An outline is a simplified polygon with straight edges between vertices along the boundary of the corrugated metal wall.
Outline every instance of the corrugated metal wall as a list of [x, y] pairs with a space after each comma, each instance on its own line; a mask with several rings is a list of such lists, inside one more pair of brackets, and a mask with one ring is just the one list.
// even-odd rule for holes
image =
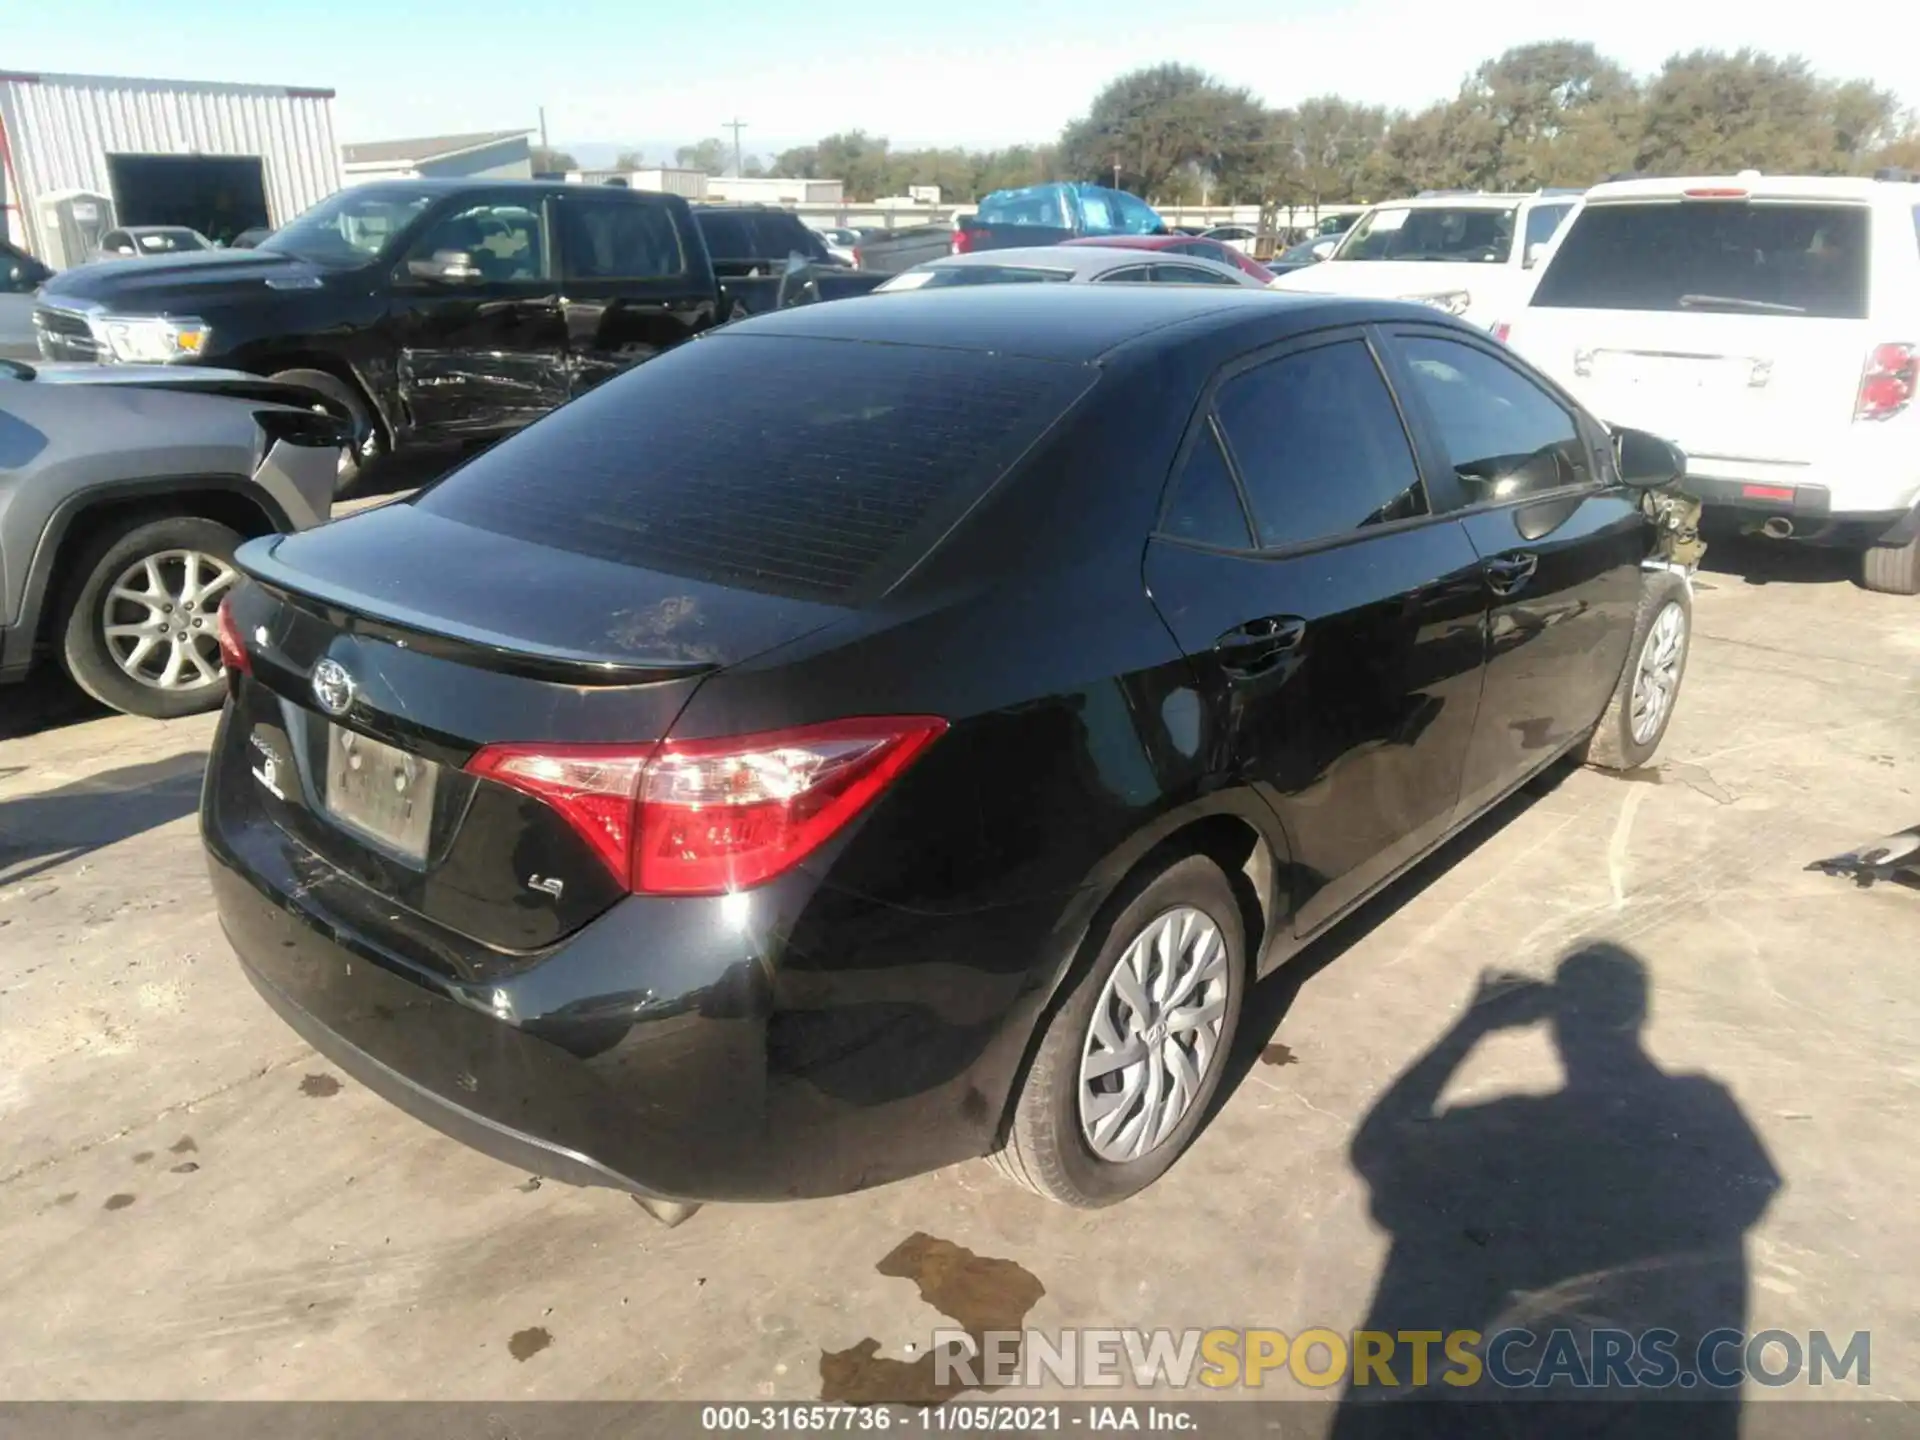
[[260, 156], [263, 164], [270, 219], [278, 226], [341, 187], [339, 153], [334, 139], [330, 91], [84, 76], [0, 74], [0, 124], [4, 125], [16, 217], [36, 251], [44, 251], [36, 208], [37, 196], [71, 188], [112, 195], [106, 157], [111, 154]]

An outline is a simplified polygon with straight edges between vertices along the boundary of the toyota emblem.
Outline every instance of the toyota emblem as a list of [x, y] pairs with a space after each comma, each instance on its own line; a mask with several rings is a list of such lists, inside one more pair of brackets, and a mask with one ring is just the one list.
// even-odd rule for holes
[[311, 688], [318, 704], [328, 715], [343, 716], [351, 708], [356, 691], [356, 682], [344, 666], [331, 659], [322, 659], [316, 664], [311, 677]]

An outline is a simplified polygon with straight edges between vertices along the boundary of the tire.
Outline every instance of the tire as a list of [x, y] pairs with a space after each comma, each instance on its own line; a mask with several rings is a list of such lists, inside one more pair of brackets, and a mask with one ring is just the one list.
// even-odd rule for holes
[[336, 499], [346, 495], [381, 449], [380, 439], [368, 402], [356, 387], [327, 372], [309, 369], [290, 369], [269, 376], [273, 381], [304, 387], [324, 396], [346, 412], [352, 424], [355, 442], [341, 452], [334, 490]]
[[[1633, 637], [1622, 672], [1603, 714], [1577, 757], [1584, 763], [1610, 771], [1628, 771], [1648, 765], [1658, 751], [1677, 704], [1691, 645], [1691, 592], [1686, 582], [1672, 571], [1644, 571], [1642, 592], [1636, 615]], [[1656, 674], [1665, 673], [1664, 697], [1656, 723], [1636, 734], [1636, 687], [1650, 659], [1657, 665]], [[1667, 647], [1654, 636], [1655, 627], [1671, 612], [1678, 617], [1677, 651], [1669, 665], [1661, 665], [1653, 654]]]
[[1900, 546], [1873, 546], [1863, 552], [1861, 576], [1863, 587], [1871, 591], [1906, 596], [1920, 594], [1920, 534]]
[[[237, 573], [232, 569], [233, 551], [242, 538], [225, 525], [193, 516], [133, 518], [97, 538], [82, 554], [57, 615], [61, 661], [80, 689], [111, 708], [147, 718], [170, 719], [218, 708], [227, 692], [217, 645], [217, 604]], [[154, 629], [154, 637], [130, 633], [109, 637], [107, 625]], [[165, 683], [172, 654], [181, 656], [175, 683]], [[154, 603], [127, 597], [137, 593], [154, 594]], [[112, 593], [131, 571], [136, 582]], [[135, 654], [146, 637], [157, 641], [144, 652]], [[200, 576], [197, 588], [187, 584], [190, 571]], [[211, 667], [213, 679], [205, 680], [202, 665]], [[122, 659], [146, 677], [137, 679]]]
[[[1173, 1165], [1205, 1121], [1233, 1042], [1248, 978], [1240, 905], [1224, 873], [1210, 858], [1192, 855], [1139, 882], [1106, 929], [1089, 961], [1079, 964], [1064, 997], [1048, 1019], [1015, 1099], [1005, 1145], [993, 1158], [1009, 1177], [1051, 1200], [1078, 1208], [1100, 1208], [1138, 1193]], [[1099, 1154], [1082, 1121], [1082, 1061], [1103, 1047], [1095, 1030], [1096, 1014], [1137, 1014], [1108, 984], [1136, 946], [1162, 922], [1196, 927], [1195, 916], [1211, 923], [1215, 940], [1198, 961], [1206, 978], [1184, 1010], [1189, 1017], [1218, 1005], [1219, 1027], [1203, 1060], [1196, 1059], [1207, 1024], [1168, 1033], [1156, 1053], [1140, 1045], [1143, 1060], [1100, 1076], [1096, 1083], [1122, 1094], [1102, 1123], [1106, 1148], [1128, 1158]], [[1156, 1144], [1151, 1141], [1153, 1126], [1127, 1123], [1143, 1111], [1142, 1100], [1165, 1090], [1174, 1069], [1153, 1059], [1177, 1047], [1198, 1076], [1198, 1086], [1182, 1086], [1187, 1104]], [[1104, 1033], [1137, 1042], [1139, 1028], [1115, 1026]], [[1164, 973], [1148, 968], [1149, 989]]]

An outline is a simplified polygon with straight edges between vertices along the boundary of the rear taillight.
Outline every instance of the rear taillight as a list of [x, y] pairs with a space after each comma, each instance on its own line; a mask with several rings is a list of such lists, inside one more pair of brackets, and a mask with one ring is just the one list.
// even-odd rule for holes
[[1868, 355], [1857, 394], [1855, 418], [1867, 420], [1885, 419], [1903, 411], [1913, 399], [1920, 374], [1920, 349], [1908, 343], [1879, 344]]
[[864, 269], [862, 251], [856, 247], [851, 251], [852, 263], [855, 269]]
[[990, 231], [985, 230], [960, 228], [954, 231], [951, 253], [958, 255], [971, 252], [978, 243], [990, 238]]
[[222, 598], [217, 614], [217, 642], [224, 666], [231, 672], [251, 674], [251, 660], [232, 612], [231, 595]]
[[1496, 322], [1491, 327], [1490, 332], [1495, 339], [1503, 344], [1508, 342], [1511, 330], [1510, 322]]
[[623, 887], [638, 893], [691, 895], [724, 893], [754, 886], [785, 872], [835, 834], [878, 796], [947, 725], [932, 716], [853, 719], [726, 739], [671, 741], [659, 746], [498, 745], [477, 752], [466, 770], [522, 791], [549, 804], [585, 839]]

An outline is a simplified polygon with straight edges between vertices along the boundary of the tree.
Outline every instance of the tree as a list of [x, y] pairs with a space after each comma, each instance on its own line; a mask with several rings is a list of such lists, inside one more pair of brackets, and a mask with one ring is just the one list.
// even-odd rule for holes
[[1243, 164], [1267, 136], [1267, 113], [1246, 90], [1229, 87], [1193, 67], [1166, 64], [1121, 75], [1096, 96], [1087, 115], [1069, 124], [1060, 140], [1061, 169], [1074, 178], [1112, 184], [1150, 198], [1163, 190], [1182, 167], [1197, 165], [1217, 174], [1222, 165]]
[[1350, 202], [1362, 196], [1368, 161], [1384, 142], [1389, 126], [1389, 114], [1384, 108], [1357, 104], [1335, 96], [1319, 96], [1301, 103], [1294, 115], [1289, 134], [1295, 176], [1302, 196], [1313, 204]]
[[1588, 184], [1634, 164], [1634, 139], [1640, 126], [1638, 85], [1622, 66], [1600, 55], [1591, 44], [1562, 40], [1518, 46], [1481, 65], [1463, 88], [1462, 97], [1494, 126], [1496, 149], [1485, 172], [1490, 189], [1528, 190], [1551, 184]]
[[646, 168], [644, 158], [639, 150], [624, 150], [619, 153], [614, 162], [614, 169], [621, 172], [631, 173]]
[[536, 174], [556, 174], [580, 169], [579, 164], [573, 155], [562, 150], [536, 145], [530, 148], [531, 167]]
[[886, 192], [889, 179], [889, 148], [887, 138], [869, 136], [863, 131], [855, 130], [825, 137], [811, 147], [810, 168], [796, 173], [812, 178], [838, 179], [843, 182], [847, 199], [870, 202]]
[[1842, 169], [1865, 174], [1880, 165], [1896, 163], [1878, 158], [1910, 132], [1908, 118], [1902, 115], [1897, 97], [1862, 80], [1834, 85], [1829, 92], [1829, 110], [1834, 130], [1836, 158]]
[[742, 173], [745, 178], [760, 178], [766, 176], [768, 172], [762, 159], [756, 155], [747, 155], [743, 162]]
[[1749, 167], [1780, 173], [1830, 173], [1841, 166], [1832, 115], [1832, 97], [1800, 58], [1781, 60], [1744, 48], [1731, 54], [1702, 50], [1670, 58], [1647, 91], [1636, 169], [1665, 174], [1731, 173]]
[[718, 138], [708, 138], [692, 144], [679, 147], [675, 152], [675, 163], [678, 168], [698, 170], [710, 175], [721, 175], [725, 173], [732, 152], [726, 142]]

